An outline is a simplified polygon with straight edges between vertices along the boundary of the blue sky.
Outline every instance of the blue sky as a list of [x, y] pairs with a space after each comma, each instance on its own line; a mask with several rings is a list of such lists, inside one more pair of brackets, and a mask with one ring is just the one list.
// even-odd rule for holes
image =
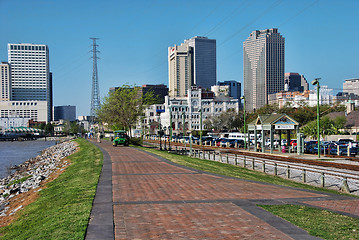
[[335, 93], [342, 90], [342, 83], [346, 79], [359, 77], [359, 21], [358, 17], [359, 7], [359, 0], [190, 0], [146, 0], [116, 1], [104, 0], [100, 1], [64, 0], [0, 0], [0, 20], [2, 24], [0, 39], [0, 61], [7, 61], [7, 43], [27, 43], [48, 44], [50, 51], [50, 68], [53, 74], [54, 105], [76, 105], [78, 115], [89, 115], [90, 109], [92, 72], [91, 43], [90, 37], [98, 37], [99, 52], [98, 70], [101, 98], [108, 94], [109, 88], [126, 84], [134, 85], [153, 84], [168, 84], [167, 61], [167, 48], [194, 36], [205, 36], [217, 40], [217, 77], [218, 81], [231, 80], [243, 81], [243, 42], [254, 29], [278, 28], [280, 33], [285, 37], [285, 71], [302, 73], [310, 83], [316, 77], [322, 77], [321, 85], [328, 85]]

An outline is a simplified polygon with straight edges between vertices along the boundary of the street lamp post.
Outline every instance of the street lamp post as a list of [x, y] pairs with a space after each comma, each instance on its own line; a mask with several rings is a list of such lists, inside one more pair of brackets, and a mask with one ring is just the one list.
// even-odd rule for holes
[[199, 110], [200, 114], [200, 140], [199, 141], [201, 147], [202, 145], [202, 109]]
[[171, 151], [171, 147], [172, 135], [172, 109], [171, 105], [169, 111], [170, 115], [170, 119], [169, 134], [170, 134], [169, 139], [169, 151]]
[[167, 129], [165, 125], [163, 128], [165, 138], [164, 143], [164, 150], [167, 150], [166, 145], [166, 131]]
[[183, 140], [185, 136], [185, 112], [183, 109], [182, 113], [182, 117], [183, 131]]
[[319, 80], [322, 78], [317, 78], [312, 81], [312, 85], [317, 85], [317, 132], [318, 148], [318, 158], [320, 158], [320, 150], [321, 152], [320, 145], [320, 123], [319, 106], [319, 95], [320, 87]]
[[245, 116], [246, 118], [245, 105], [245, 97], [243, 96], [240, 98], [243, 99], [243, 111], [244, 127], [244, 149], [246, 149], [246, 144], [247, 146], [246, 139], [246, 120]]
[[161, 120], [160, 115], [159, 117], [159, 131], [160, 145], [160, 150], [162, 150], [162, 146], [161, 139], [162, 135]]

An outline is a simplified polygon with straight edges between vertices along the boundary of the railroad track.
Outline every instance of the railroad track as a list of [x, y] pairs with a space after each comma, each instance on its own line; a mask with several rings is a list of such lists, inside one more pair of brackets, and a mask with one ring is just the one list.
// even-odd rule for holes
[[[312, 185], [329, 188], [337, 190], [342, 190], [355, 195], [359, 195], [359, 165], [355, 165], [306, 159], [298, 158], [300, 157], [280, 156], [271, 154], [243, 151], [236, 149], [214, 147], [193, 145], [192, 148], [192, 155], [195, 157], [209, 160], [218, 161], [224, 163], [236, 165], [254, 170], [259, 171]], [[171, 151], [180, 154], [189, 154], [189, 146], [177, 143], [171, 143]], [[159, 148], [159, 143], [155, 141], [146, 141], [151, 144]]]
[[[252, 152], [244, 151], [239, 149], [231, 148], [224, 148], [207, 146], [203, 146], [193, 145], [193, 150], [212, 151], [219, 151], [225, 153], [239, 154], [245, 156], [257, 157], [270, 160], [282, 161], [286, 162], [299, 163], [317, 166], [328, 167], [358, 171], [359, 171], [359, 165], [355, 165], [340, 163], [331, 162], [318, 160], [305, 159], [298, 157], [282, 156], [275, 154], [264, 153], [258, 152]], [[348, 157], [342, 158], [344, 157], [340, 155], [338, 159], [342, 159], [359, 162], [359, 160], [352, 157]], [[185, 147], [185, 145], [180, 143], [171, 143], [171, 147]], [[159, 147], [159, 142], [151, 140], [146, 142], [158, 145]], [[339, 156], [327, 155], [329, 157], [337, 158]], [[185, 148], [190, 148], [187, 144]], [[168, 148], [168, 143], [167, 146]]]

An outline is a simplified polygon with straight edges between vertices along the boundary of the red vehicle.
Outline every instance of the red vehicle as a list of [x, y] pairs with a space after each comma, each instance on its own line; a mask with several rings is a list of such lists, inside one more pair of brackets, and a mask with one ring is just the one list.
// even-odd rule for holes
[[297, 140], [292, 140], [290, 143], [290, 145], [296, 147], [297, 145]]

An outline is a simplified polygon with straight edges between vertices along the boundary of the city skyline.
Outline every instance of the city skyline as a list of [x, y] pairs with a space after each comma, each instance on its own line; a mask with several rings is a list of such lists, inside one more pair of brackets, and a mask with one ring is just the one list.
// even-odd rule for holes
[[98, 63], [98, 70], [101, 99], [108, 93], [109, 88], [126, 84], [168, 84], [167, 46], [180, 45], [183, 40], [196, 36], [204, 36], [217, 41], [217, 81], [237, 80], [243, 84], [243, 53], [242, 44], [252, 31], [270, 28], [276, 28], [286, 39], [285, 72], [298, 72], [304, 75], [309, 82], [318, 77], [322, 77], [321, 84], [327, 85], [336, 92], [341, 91], [344, 80], [358, 77], [357, 59], [359, 47], [355, 39], [358, 38], [356, 14], [359, 7], [359, 1], [279, 1], [185, 1], [179, 6], [173, 6], [173, 2], [163, 1], [136, 1], [126, 2], [108, 1], [101, 3], [93, 1], [59, 2], [37, 1], [20, 1], [14, 5], [12, 1], [2, 0], [0, 4], [1, 19], [4, 23], [0, 44], [0, 61], [7, 61], [7, 43], [23, 43], [46, 44], [50, 49], [50, 69], [53, 73], [54, 105], [77, 105], [78, 115], [89, 115], [90, 111], [92, 66], [90, 37], [98, 37], [100, 56]]

